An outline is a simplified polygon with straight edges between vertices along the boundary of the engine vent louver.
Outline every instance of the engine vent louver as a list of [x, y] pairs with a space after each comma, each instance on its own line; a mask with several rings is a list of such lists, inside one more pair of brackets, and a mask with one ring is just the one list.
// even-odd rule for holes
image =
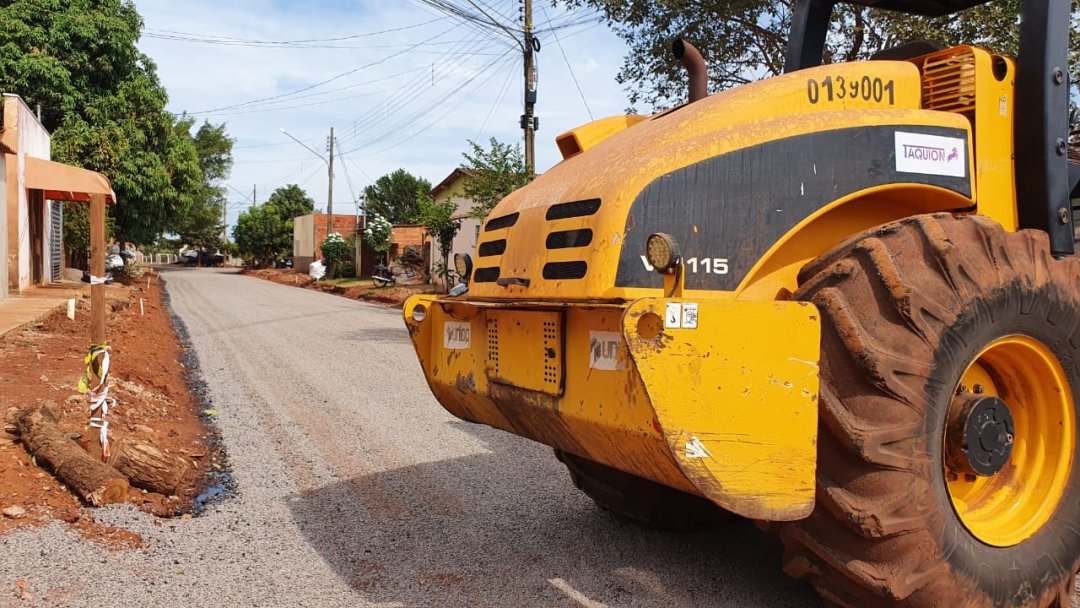
[[481, 243], [478, 248], [478, 257], [487, 257], [501, 255], [505, 252], [506, 246], [506, 239], [500, 239], [498, 240]]
[[[475, 268], [471, 282], [478, 283], [497, 283], [502, 277], [500, 257], [506, 253], [508, 246], [508, 238], [499, 238], [479, 243], [477, 247], [477, 257], [489, 265]], [[557, 250], [587, 247], [592, 243], [594, 235], [592, 228], [579, 228], [570, 230], [558, 230], [548, 233], [545, 238], [545, 245], [547, 250]], [[601, 200], [597, 198], [555, 204], [547, 208], [544, 218], [549, 221], [591, 216], [597, 213], [601, 205]], [[588, 263], [582, 259], [577, 261], [549, 262], [543, 265], [542, 276], [544, 280], [563, 280], [582, 279], [587, 275]], [[520, 217], [518, 211], [510, 214], [488, 220], [482, 229], [486, 233], [504, 229], [515, 225]], [[521, 278], [521, 285], [528, 285], [528, 278]], [[508, 277], [511, 285], [515, 277]]]
[[554, 232], [550, 233], [546, 240], [546, 245], [547, 249], [559, 249], [579, 247], [583, 247], [588, 245], [592, 242], [593, 233], [591, 229], [581, 229], [577, 230], [573, 230]]
[[483, 268], [477, 268], [474, 272], [472, 281], [476, 283], [494, 283], [500, 278], [500, 267], [485, 267]]
[[548, 220], [552, 220], [588, 216], [595, 214], [598, 210], [601, 203], [600, 199], [589, 199], [585, 200], [556, 204], [548, 208], [545, 217]]
[[953, 52], [936, 54], [928, 57], [922, 65], [923, 81], [923, 105], [924, 109], [953, 112], [973, 116], [975, 109], [975, 55], [968, 49], [962, 49]]
[[511, 214], [488, 220], [483, 231], [488, 232], [503, 229], [513, 226], [517, 221], [519, 217], [519, 213], [516, 212]]
[[570, 262], [551, 262], [544, 265], [543, 272], [543, 278], [547, 280], [574, 279], [580, 279], [585, 277], [587, 270], [587, 263], [584, 261], [574, 261]]

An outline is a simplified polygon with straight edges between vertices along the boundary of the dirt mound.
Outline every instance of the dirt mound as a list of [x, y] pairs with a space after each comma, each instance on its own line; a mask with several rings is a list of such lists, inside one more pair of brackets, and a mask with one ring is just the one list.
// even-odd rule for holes
[[281, 284], [317, 290], [363, 301], [400, 308], [409, 297], [416, 294], [435, 293], [434, 285], [426, 284], [377, 288], [368, 278], [357, 284], [338, 285], [321, 281], [317, 282], [311, 279], [309, 275], [290, 269], [246, 269], [241, 273]]
[[[210, 482], [207, 473], [216, 466], [214, 431], [204, 421], [201, 405], [191, 392], [183, 360], [184, 349], [166, 308], [161, 284], [156, 276], [129, 286], [117, 284], [106, 287], [108, 345], [111, 353], [110, 396], [118, 399], [108, 414], [111, 443], [123, 436], [143, 440], [165, 453], [181, 456], [191, 464], [176, 495], [168, 496], [131, 488], [126, 500], [147, 512], [167, 518], [190, 512], [195, 498]], [[101, 454], [96, 429], [88, 428], [88, 396], [77, 391], [89, 342], [90, 307], [88, 298], [78, 300], [74, 320], [67, 319], [66, 310], [59, 310], [22, 331], [10, 333], [0, 340], [0, 418], [8, 419], [14, 412], [49, 399], [60, 405], [59, 428], [93, 454]], [[141, 541], [137, 535], [96, 524], [92, 512], [46, 469], [39, 468], [17, 437], [0, 430], [0, 533], [17, 526], [59, 520], [71, 523], [89, 537], [114, 545], [138, 545]]]

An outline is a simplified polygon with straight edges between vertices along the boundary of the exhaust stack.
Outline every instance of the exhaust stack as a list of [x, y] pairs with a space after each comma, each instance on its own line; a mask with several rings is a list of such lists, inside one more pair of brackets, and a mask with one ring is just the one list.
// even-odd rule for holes
[[687, 71], [689, 79], [689, 102], [694, 102], [707, 96], [707, 87], [708, 77], [706, 67], [702, 55], [694, 46], [685, 40], [679, 39], [673, 43], [672, 48], [674, 56], [681, 61]]

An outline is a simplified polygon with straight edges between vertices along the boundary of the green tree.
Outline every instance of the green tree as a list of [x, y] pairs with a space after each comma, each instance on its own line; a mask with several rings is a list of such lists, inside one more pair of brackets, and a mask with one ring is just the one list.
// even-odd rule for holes
[[[562, 0], [570, 7], [591, 7], [601, 12], [614, 32], [630, 46], [616, 80], [625, 86], [632, 106], [642, 102], [656, 111], [683, 102], [687, 97], [686, 75], [680, 63], [671, 55], [671, 42], [682, 37], [699, 49], [710, 70], [710, 93], [782, 73], [794, 0], [744, 0], [736, 2], [725, 0]], [[865, 59], [877, 51], [913, 40], [928, 39], [951, 45], [963, 43], [983, 46], [1000, 53], [1014, 55], [1017, 51], [1020, 0], [996, 0], [954, 15], [930, 19], [842, 3], [835, 8], [824, 56], [826, 64]], [[1070, 39], [1074, 82], [1077, 82], [1080, 41], [1080, 30], [1075, 11]]]
[[[130, 0], [9, 0], [0, 4], [0, 90], [21, 95], [31, 107], [41, 105], [43, 125], [52, 132], [53, 159], [101, 172], [111, 179], [118, 204], [109, 208], [119, 239], [147, 244], [178, 223], [189, 210], [203, 183], [193, 139], [177, 136], [177, 120], [165, 110], [167, 95], [157, 77], [155, 64], [135, 47], [144, 23]], [[76, 238], [70, 246], [81, 247]]]
[[428, 191], [418, 191], [417, 196], [421, 212], [420, 222], [437, 243], [442, 259], [441, 267], [437, 269], [437, 275], [442, 277], [449, 287], [449, 259], [454, 239], [461, 228], [461, 220], [454, 217], [459, 205], [448, 198], [440, 203], [434, 202], [429, 195]]
[[415, 224], [419, 221], [420, 209], [416, 194], [419, 189], [429, 193], [431, 185], [428, 180], [415, 177], [401, 168], [392, 173], [382, 176], [372, 185], [366, 187], [364, 193], [370, 214], [382, 217], [389, 221], [392, 225]]
[[214, 184], [228, 178], [231, 172], [234, 162], [232, 154], [234, 139], [227, 134], [225, 123], [214, 125], [205, 120], [194, 136], [194, 142], [205, 184]]
[[312, 198], [301, 188], [295, 184], [291, 184], [277, 189], [270, 195], [268, 202], [272, 203], [281, 216], [282, 220], [290, 223], [290, 230], [293, 218], [313, 213], [315, 204]]
[[299, 185], [291, 184], [274, 190], [265, 204], [253, 207], [241, 213], [233, 233], [239, 253], [243, 256], [264, 265], [271, 263], [275, 259], [291, 254], [293, 239], [293, 218], [311, 213], [314, 207], [314, 202]]
[[291, 252], [292, 242], [291, 222], [282, 221], [281, 212], [270, 202], [242, 211], [233, 230], [233, 236], [237, 249], [241, 256], [251, 259], [261, 266], [270, 265], [274, 260]]
[[526, 166], [520, 145], [509, 146], [491, 137], [489, 142], [490, 148], [486, 149], [471, 140], [467, 140], [472, 152], [462, 153], [467, 162], [463, 167], [470, 175], [463, 185], [462, 192], [457, 195], [475, 202], [468, 216], [483, 221], [495, 206], [506, 196], [515, 190], [529, 183], [533, 177], [533, 167]]
[[214, 126], [205, 121], [193, 136], [190, 131], [195, 120], [184, 118], [177, 123], [177, 137], [192, 137], [202, 177], [202, 187], [192, 195], [191, 204], [175, 231], [180, 236], [183, 243], [204, 251], [217, 251], [222, 248], [224, 227], [223, 211], [227, 203], [226, 191], [219, 183], [228, 177], [233, 164], [232, 149], [234, 140], [227, 135], [224, 124]]
[[222, 216], [225, 200], [223, 196], [217, 199], [198, 204], [188, 213], [182, 226], [178, 231], [182, 243], [199, 250], [214, 252], [222, 249], [224, 224]]

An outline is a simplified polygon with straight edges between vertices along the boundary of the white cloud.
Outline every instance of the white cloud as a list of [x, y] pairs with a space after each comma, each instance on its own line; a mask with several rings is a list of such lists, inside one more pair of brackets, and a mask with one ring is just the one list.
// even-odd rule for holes
[[[237, 139], [231, 186], [248, 194], [256, 184], [263, 202], [275, 186], [298, 182], [324, 208], [327, 194], [326, 164], [279, 132], [279, 126], [324, 155], [330, 127], [334, 126], [340, 147], [335, 163], [334, 211], [354, 213], [353, 196], [378, 177], [401, 167], [436, 184], [461, 162], [467, 139], [521, 142], [522, 84], [521, 52], [505, 35], [480, 32], [450, 20], [415, 1], [311, 3], [267, 0], [236, 2], [149, 0], [137, 3], [147, 29], [139, 47], [157, 63], [159, 76], [169, 92], [171, 112], [203, 111], [245, 104], [233, 109], [198, 115], [216, 123], [227, 122], [228, 132]], [[552, 34], [541, 34], [538, 95], [537, 170], [544, 171], [559, 161], [554, 136], [591, 120], [566, 63], [572, 67], [593, 118], [622, 113], [627, 104], [625, 93], [614, 79], [627, 48], [601, 23], [583, 31], [560, 30], [558, 43]], [[307, 40], [364, 35], [388, 30], [399, 30], [327, 43], [346, 48], [272, 48], [166, 40], [156, 36], [190, 37], [183, 33], [250, 40]], [[538, 0], [533, 19], [541, 30], [549, 15], [557, 23], [568, 16]], [[489, 0], [486, 4], [516, 18], [517, 0]], [[307, 88], [311, 90], [256, 104], [249, 103]], [[234, 224], [240, 205], [229, 211], [229, 223]], [[238, 204], [243, 197], [230, 189], [230, 200]]]

